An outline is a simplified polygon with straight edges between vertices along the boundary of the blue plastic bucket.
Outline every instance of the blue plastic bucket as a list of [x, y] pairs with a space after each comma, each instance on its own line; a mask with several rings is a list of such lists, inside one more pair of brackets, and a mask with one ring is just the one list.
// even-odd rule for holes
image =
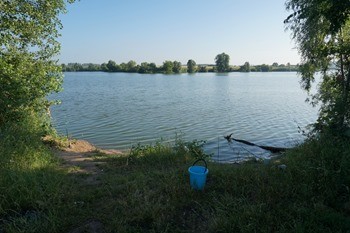
[[[188, 172], [189, 170], [190, 178], [190, 184], [193, 189], [198, 190], [203, 190], [206, 182], [206, 178], [209, 171], [207, 168], [207, 165], [204, 159], [200, 159], [196, 161], [195, 161], [193, 165], [194, 166], [189, 167]], [[201, 166], [195, 166], [196, 163], [200, 161], [204, 161], [205, 165], [205, 167]]]

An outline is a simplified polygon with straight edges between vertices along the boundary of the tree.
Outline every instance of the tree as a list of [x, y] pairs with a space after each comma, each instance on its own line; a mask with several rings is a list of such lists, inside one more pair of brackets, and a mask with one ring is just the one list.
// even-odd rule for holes
[[[285, 21], [286, 27], [292, 31], [292, 35], [298, 46], [298, 49], [302, 57], [302, 62], [300, 69], [302, 87], [309, 92], [316, 72], [321, 71], [321, 81], [317, 93], [311, 96], [311, 104], [320, 104], [320, 110], [318, 120], [314, 125], [316, 131], [321, 131], [325, 129], [336, 129], [337, 132], [341, 132], [350, 126], [350, 102], [349, 98], [350, 84], [350, 22], [349, 18], [350, 14], [350, 0], [341, 1], [327, 0], [288, 0], [285, 7], [292, 12]], [[330, 67], [335, 65], [336, 70], [331, 70]]]
[[96, 64], [89, 63], [88, 66], [87, 70], [90, 71], [100, 71], [101, 69], [100, 65]]
[[174, 60], [173, 65], [172, 71], [175, 73], [181, 73], [182, 66], [181, 62], [175, 61]]
[[127, 64], [124, 62], [119, 65], [121, 73], [122, 72], [127, 72]]
[[[0, 3], [0, 110], [0, 127], [8, 122], [17, 121], [28, 114], [35, 114], [43, 119], [50, 102], [45, 98], [48, 94], [59, 91], [61, 87], [62, 77], [61, 66], [56, 63], [53, 59], [59, 53], [60, 45], [57, 39], [62, 25], [58, 17], [60, 14], [65, 12], [66, 0], [46, 1], [18, 0], [2, 0]], [[68, 2], [73, 2], [73, 0], [69, 0]]]
[[137, 63], [135, 61], [131, 60], [126, 64], [126, 71], [129, 72], [137, 72]]
[[250, 72], [251, 71], [249, 62], [245, 62], [243, 66], [240, 67], [240, 71], [243, 72]]
[[230, 58], [229, 55], [228, 55], [224, 53], [220, 53], [222, 54], [218, 54], [215, 58], [216, 65], [217, 67], [217, 71], [220, 72], [228, 72], [230, 68], [229, 66], [229, 62]]
[[111, 72], [116, 72], [120, 71], [120, 66], [117, 65], [115, 61], [111, 60], [109, 60], [106, 66], [108, 71]]
[[157, 68], [156, 64], [152, 62], [152, 63], [149, 64], [150, 72], [152, 73], [156, 73], [157, 72]]
[[67, 70], [67, 65], [65, 64], [61, 64], [62, 70], [63, 72]]
[[139, 73], [151, 73], [149, 65], [147, 62], [142, 62], [139, 69]]
[[156, 73], [157, 70], [155, 69], [157, 68], [155, 63], [152, 63], [142, 62], [138, 70], [139, 73]]
[[171, 74], [173, 71], [173, 62], [169, 61], [165, 61], [164, 63], [163, 61], [163, 66], [162, 68], [163, 72], [167, 74]]
[[109, 71], [108, 70], [107, 64], [106, 63], [102, 63], [101, 66], [101, 70], [105, 72]]
[[204, 65], [200, 65], [198, 68], [198, 72], [202, 72], [200, 73], [204, 72], [202, 73], [208, 72], [208, 70], [206, 66]]
[[68, 63], [67, 65], [63, 64], [62, 67], [62, 71], [66, 71], [71, 72], [79, 71], [83, 69], [83, 66], [79, 63]]
[[270, 69], [269, 65], [263, 64], [260, 66], [260, 70], [263, 72], [269, 72], [270, 70]]
[[289, 61], [286, 65], [289, 71], [291, 70], [291, 65]]
[[78, 63], [72, 63], [74, 64], [70, 64], [72, 71], [82, 71], [83, 69], [83, 68], [82, 64]]
[[194, 60], [190, 59], [189, 61], [188, 59], [187, 66], [187, 72], [190, 73], [195, 73], [197, 68], [196, 66], [196, 62]]

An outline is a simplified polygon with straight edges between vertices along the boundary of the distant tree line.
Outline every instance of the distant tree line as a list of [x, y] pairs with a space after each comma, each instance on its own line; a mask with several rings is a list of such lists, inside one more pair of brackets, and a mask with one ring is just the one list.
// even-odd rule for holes
[[271, 65], [264, 64], [260, 65], [250, 66], [249, 62], [245, 62], [245, 64], [239, 67], [240, 68], [236, 71], [245, 72], [271, 72], [294, 72], [299, 71], [299, 65], [291, 65], [290, 63], [284, 64], [279, 64], [275, 62]]
[[291, 65], [290, 63], [284, 64], [279, 64], [276, 62], [271, 65], [264, 64], [260, 65], [252, 65], [248, 62], [246, 62], [241, 66], [229, 66], [230, 56], [222, 52], [215, 57], [215, 64], [201, 64], [197, 65], [195, 61], [191, 59], [188, 61], [186, 65], [182, 65], [180, 61], [172, 61], [168, 60], [164, 61], [162, 65], [158, 66], [154, 63], [143, 62], [139, 64], [132, 60], [126, 63], [117, 64], [114, 60], [110, 60], [106, 63], [99, 64], [87, 63], [82, 64], [78, 63], [74, 63], [62, 64], [62, 71], [67, 72], [85, 71], [92, 72], [96, 71], [109, 72], [124, 72], [135, 73], [152, 74], [157, 73], [174, 74], [189, 72], [187, 73], [206, 72], [258, 72], [281, 71], [298, 71], [299, 67], [298, 65]]
[[186, 66], [181, 65], [181, 62], [175, 61], [164, 61], [162, 66], [158, 66], [154, 63], [143, 62], [139, 64], [132, 60], [126, 63], [117, 64], [114, 60], [110, 60], [106, 63], [99, 64], [85, 63], [86, 64], [74, 63], [62, 64], [62, 70], [66, 72], [85, 71], [94, 72], [92, 71], [115, 72], [119, 72], [142, 73], [146, 73], [150, 74], [157, 73], [165, 73], [169, 74], [174, 73], [181, 73], [186, 72]]

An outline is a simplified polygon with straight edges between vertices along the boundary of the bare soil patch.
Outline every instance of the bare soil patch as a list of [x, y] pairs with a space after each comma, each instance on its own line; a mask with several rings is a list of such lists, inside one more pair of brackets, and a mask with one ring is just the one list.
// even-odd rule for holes
[[69, 140], [63, 145], [57, 142], [53, 141], [54, 139], [48, 137], [43, 139], [49, 144], [53, 146], [54, 150], [54, 154], [63, 160], [62, 166], [68, 168], [73, 168], [70, 170], [72, 173], [83, 174], [89, 174], [94, 176], [87, 179], [96, 179], [96, 175], [100, 174], [103, 170], [99, 167], [106, 162], [97, 161], [96, 156], [103, 154], [108, 155], [122, 154], [122, 152], [117, 150], [103, 150], [96, 147], [87, 141], [83, 140]]

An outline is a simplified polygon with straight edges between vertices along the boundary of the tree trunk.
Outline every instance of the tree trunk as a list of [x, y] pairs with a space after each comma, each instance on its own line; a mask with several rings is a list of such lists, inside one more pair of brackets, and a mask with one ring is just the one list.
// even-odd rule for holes
[[348, 107], [348, 102], [350, 87], [350, 65], [348, 65], [348, 71], [346, 79], [345, 88], [344, 86], [343, 100], [342, 113], [341, 118], [342, 116], [341, 123], [341, 127], [344, 127], [344, 124], [346, 120], [347, 111], [349, 110]]
[[277, 153], [284, 152], [289, 148], [275, 147], [267, 146], [263, 146], [252, 143], [248, 141], [237, 139], [230, 137], [230, 139], [225, 138], [229, 141], [229, 140], [233, 140], [247, 145], [254, 146], [267, 150], [273, 153]]
[[[340, 54], [340, 63], [341, 67], [340, 68], [341, 74], [343, 81], [342, 99], [342, 103], [340, 115], [341, 118], [339, 124], [341, 130], [344, 126], [348, 109], [348, 106], [347, 106], [350, 88], [350, 67], [349, 60], [347, 56], [343, 54]], [[342, 44], [344, 43], [343, 38], [343, 32], [341, 28], [340, 31], [340, 43]], [[347, 75], [345, 75], [344, 69], [347, 69]], [[345, 65], [344, 63], [344, 59], [346, 60]], [[346, 56], [345, 58], [343, 57]]]

